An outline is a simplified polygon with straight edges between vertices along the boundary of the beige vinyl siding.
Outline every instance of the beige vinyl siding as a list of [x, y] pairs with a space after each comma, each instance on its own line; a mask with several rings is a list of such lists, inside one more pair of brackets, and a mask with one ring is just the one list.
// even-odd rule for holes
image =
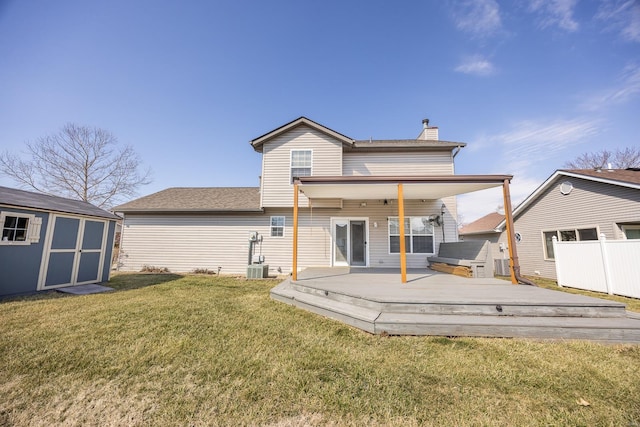
[[250, 231], [258, 231], [265, 235], [269, 235], [270, 216], [226, 215], [222, 216], [202, 215], [138, 215], [126, 214], [124, 221], [119, 263], [119, 269], [123, 271], [140, 271], [144, 265], [167, 268], [173, 272], [185, 272], [205, 268], [216, 270], [218, 266], [222, 267], [222, 273], [242, 272], [246, 268], [248, 255], [248, 239]]
[[[515, 219], [514, 231], [521, 234], [523, 240], [516, 245], [521, 267], [521, 273], [525, 275], [536, 275], [556, 279], [555, 261], [544, 259], [544, 250], [543, 231], [595, 227], [599, 233], [604, 233], [607, 239], [620, 239], [618, 223], [640, 222], [640, 190], [559, 175], [557, 180]], [[573, 185], [573, 189], [569, 195], [561, 194], [559, 187], [564, 181], [570, 181]], [[506, 238], [503, 231], [500, 241]]]
[[[342, 142], [332, 138], [316, 130], [306, 126], [299, 126], [263, 145], [262, 207], [293, 207], [293, 187], [291, 183], [290, 172], [291, 150], [312, 150], [312, 176], [342, 176]], [[308, 206], [308, 199], [303, 195], [299, 196], [299, 206], [303, 207]]]
[[[223, 273], [245, 274], [248, 259], [249, 233], [255, 231], [263, 235], [262, 254], [270, 268], [270, 274], [278, 274], [278, 267], [284, 275], [290, 273], [292, 264], [293, 230], [292, 209], [275, 208], [258, 215], [125, 215], [119, 264], [119, 271], [140, 271], [144, 265], [167, 268], [173, 272], [188, 272], [198, 269], [216, 270], [219, 265]], [[399, 254], [389, 254], [388, 243], [388, 217], [397, 216], [397, 200], [385, 206], [382, 200], [367, 200], [367, 207], [360, 207], [362, 201], [345, 200], [343, 209], [327, 209], [301, 208], [299, 216], [299, 229], [298, 264], [301, 268], [312, 266], [330, 266], [332, 250], [331, 218], [367, 218], [369, 237], [368, 244], [370, 267], [399, 267]], [[412, 201], [405, 201], [406, 216], [426, 216], [440, 213], [441, 201]], [[270, 237], [270, 216], [285, 216], [284, 237]], [[425, 268], [427, 254], [407, 254], [407, 264], [409, 268]], [[447, 210], [445, 229], [447, 241], [453, 241], [457, 237], [455, 223]], [[434, 238], [436, 248], [442, 240], [442, 227], [435, 227]]]
[[356, 176], [379, 175], [383, 176], [398, 175], [450, 175], [454, 173], [452, 156], [450, 151], [444, 151], [442, 152], [413, 152], [397, 153], [393, 152], [387, 153], [344, 153], [343, 158], [343, 174], [346, 176]]

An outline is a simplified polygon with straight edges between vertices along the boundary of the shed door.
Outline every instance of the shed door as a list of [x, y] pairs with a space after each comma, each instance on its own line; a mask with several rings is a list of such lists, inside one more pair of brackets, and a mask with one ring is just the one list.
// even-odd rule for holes
[[98, 282], [102, 280], [103, 255], [105, 251], [105, 245], [107, 228], [105, 221], [56, 215], [53, 219], [52, 233], [49, 240], [48, 249], [44, 260], [45, 266], [41, 279], [42, 289]]

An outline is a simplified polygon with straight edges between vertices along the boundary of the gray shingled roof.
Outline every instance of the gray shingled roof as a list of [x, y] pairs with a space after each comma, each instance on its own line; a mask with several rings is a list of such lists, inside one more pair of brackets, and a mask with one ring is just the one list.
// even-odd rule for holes
[[579, 174], [594, 178], [615, 181], [622, 183], [636, 184], [640, 184], [640, 169], [636, 168], [620, 169], [606, 169], [604, 168], [599, 170], [589, 169], [576, 169], [560, 170], [561, 172], [565, 172]]
[[65, 213], [86, 215], [111, 219], [120, 219], [116, 215], [95, 206], [87, 202], [54, 196], [0, 186], [0, 205], [10, 206], [17, 208], [30, 208]]
[[502, 214], [496, 212], [492, 212], [462, 227], [459, 231], [459, 235], [481, 234], [495, 232], [496, 227], [504, 220], [505, 216]]
[[174, 187], [137, 199], [113, 208], [114, 212], [214, 212], [263, 211], [260, 207], [260, 193], [258, 187]]

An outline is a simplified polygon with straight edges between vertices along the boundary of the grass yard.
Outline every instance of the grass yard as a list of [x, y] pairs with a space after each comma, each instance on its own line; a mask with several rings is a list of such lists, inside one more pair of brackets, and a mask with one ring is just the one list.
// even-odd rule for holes
[[110, 283], [119, 291], [86, 296], [42, 296], [0, 302], [0, 425], [17, 426], [175, 426], [256, 425], [264, 426], [339, 425], [407, 426], [430, 425], [527, 425], [640, 426], [640, 346], [595, 344], [587, 342], [538, 342], [529, 340], [374, 336], [269, 299], [269, 290], [277, 280], [251, 281], [230, 277], [137, 274], [115, 276]]

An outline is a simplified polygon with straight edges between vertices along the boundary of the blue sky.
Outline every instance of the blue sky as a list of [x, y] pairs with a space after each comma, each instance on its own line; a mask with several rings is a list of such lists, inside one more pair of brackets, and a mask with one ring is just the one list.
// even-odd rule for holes
[[[514, 173], [511, 191], [515, 205], [567, 161], [584, 152], [640, 145], [640, 2], [632, 0], [417, 1], [359, 0], [288, 1], [32, 0], [0, 0], [0, 150], [21, 151], [26, 141], [57, 132], [67, 122], [104, 128], [114, 133], [122, 144], [132, 145], [153, 173], [153, 183], [140, 189], [140, 196], [174, 186], [257, 186], [261, 157], [251, 149], [248, 141], [303, 115], [355, 139], [416, 138], [426, 116], [440, 129], [440, 139], [468, 143], [456, 159], [457, 174]], [[487, 191], [459, 197], [460, 211], [467, 222], [494, 210], [501, 202], [501, 191]], [[0, 176], [0, 185], [15, 185]]]

